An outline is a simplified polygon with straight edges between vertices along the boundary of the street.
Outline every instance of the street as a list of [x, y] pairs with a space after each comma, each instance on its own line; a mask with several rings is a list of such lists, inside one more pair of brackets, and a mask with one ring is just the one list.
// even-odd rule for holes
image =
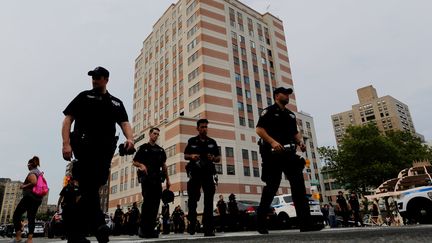
[[[157, 239], [142, 239], [136, 236], [122, 236], [110, 237], [111, 242], [169, 242], [194, 241], [199, 242], [203, 241], [210, 242], [258, 242], [262, 243], [267, 242], [354, 242], [432, 242], [432, 225], [417, 225], [413, 226], [391, 227], [374, 227], [323, 229], [322, 231], [314, 232], [301, 233], [297, 230], [270, 231], [270, 235], [261, 235], [253, 231], [229, 233], [217, 233], [215, 237], [203, 237], [203, 234], [198, 234], [191, 236], [187, 234], [182, 235], [178, 234], [162, 235]], [[34, 242], [66, 243], [66, 240], [40, 238], [35, 238]], [[11, 238], [0, 238], [0, 243], [10, 242]], [[88, 238], [93, 242], [97, 242], [95, 237]]]

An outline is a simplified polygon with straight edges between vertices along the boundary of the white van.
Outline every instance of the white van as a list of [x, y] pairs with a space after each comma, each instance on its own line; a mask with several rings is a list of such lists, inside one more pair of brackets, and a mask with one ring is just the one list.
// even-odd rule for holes
[[[298, 222], [294, 203], [292, 199], [292, 194], [284, 194], [282, 195], [275, 196], [272, 202], [271, 206], [274, 207], [275, 211], [277, 215], [280, 227], [285, 228], [290, 228], [293, 226], [298, 226]], [[318, 200], [312, 199], [310, 195], [308, 195], [310, 208], [311, 217], [312, 217], [314, 224], [324, 227], [324, 219]]]

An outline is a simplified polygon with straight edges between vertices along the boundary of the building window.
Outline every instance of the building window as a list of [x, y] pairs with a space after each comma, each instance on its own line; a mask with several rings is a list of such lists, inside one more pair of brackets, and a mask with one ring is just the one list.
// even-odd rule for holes
[[242, 167], [244, 168], [244, 176], [250, 176], [250, 168], [251, 167], [247, 166]]
[[256, 47], [255, 42], [251, 40], [250, 42], [251, 48], [255, 49]]
[[239, 117], [239, 122], [241, 126], [246, 126], [245, 119], [244, 117]]
[[216, 173], [219, 174], [223, 174], [222, 164], [218, 163], [216, 164], [215, 165]]
[[198, 92], [200, 89], [200, 82], [197, 83], [193, 85], [193, 86], [189, 88], [189, 96], [191, 96]]
[[240, 87], [236, 87], [236, 92], [238, 96], [242, 96], [243, 95], [242, 88]]
[[272, 101], [271, 98], [267, 97], [267, 104], [268, 106], [272, 105]]
[[235, 175], [235, 166], [233, 165], [228, 165], [226, 166], [227, 170], [227, 174], [230, 175]]
[[225, 149], [226, 157], [234, 157], [234, 155], [233, 148], [231, 147], [226, 147]]
[[244, 76], [244, 82], [245, 84], [249, 84], [250, 82], [249, 77], [248, 76]]
[[248, 150], [244, 149], [242, 149], [242, 156], [243, 160], [248, 160], [249, 158]]
[[248, 104], [247, 105], [247, 112], [253, 113], [252, 112], [252, 105]]
[[255, 167], [253, 167], [253, 176], [256, 177], [260, 177], [259, 168]]
[[253, 156], [251, 156], [253, 161], [257, 161], [258, 159], [258, 155], [257, 151], [251, 151], [251, 155]]
[[244, 111], [244, 106], [243, 102], [239, 102], [241, 101], [237, 102], [238, 110]]
[[239, 82], [241, 82], [241, 75], [239, 73], [235, 73], [235, 80]]
[[194, 110], [200, 106], [200, 98], [198, 98], [196, 99], [190, 103], [189, 104], [189, 111], [193, 111]]
[[252, 119], [248, 119], [248, 124], [249, 128], [254, 128], [254, 120]]
[[168, 158], [169, 158], [175, 155], [176, 153], [176, 145], [173, 145], [169, 147], [165, 149], [165, 150], [167, 157]]
[[189, 82], [199, 75], [199, 67], [193, 70], [193, 71], [188, 74], [188, 80]]
[[112, 173], [111, 177], [111, 181], [119, 179], [118, 178], [118, 171], [117, 171], [113, 173]]
[[262, 98], [261, 94], [256, 94], [257, 101], [258, 103], [262, 103]]

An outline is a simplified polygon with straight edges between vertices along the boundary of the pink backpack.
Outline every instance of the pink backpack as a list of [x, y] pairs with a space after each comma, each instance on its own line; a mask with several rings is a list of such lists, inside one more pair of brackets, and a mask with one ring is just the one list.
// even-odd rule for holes
[[44, 174], [43, 172], [39, 174], [37, 180], [37, 184], [33, 187], [32, 192], [36, 195], [42, 197], [48, 194], [49, 189], [46, 181], [43, 175]]

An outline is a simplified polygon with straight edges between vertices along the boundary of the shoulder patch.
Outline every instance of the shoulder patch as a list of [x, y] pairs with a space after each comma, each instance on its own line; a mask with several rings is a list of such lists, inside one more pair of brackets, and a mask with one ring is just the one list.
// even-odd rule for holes
[[269, 110], [265, 109], [261, 112], [260, 116], [264, 116], [268, 111]]
[[294, 119], [297, 117], [293, 114], [290, 114], [290, 117]]

